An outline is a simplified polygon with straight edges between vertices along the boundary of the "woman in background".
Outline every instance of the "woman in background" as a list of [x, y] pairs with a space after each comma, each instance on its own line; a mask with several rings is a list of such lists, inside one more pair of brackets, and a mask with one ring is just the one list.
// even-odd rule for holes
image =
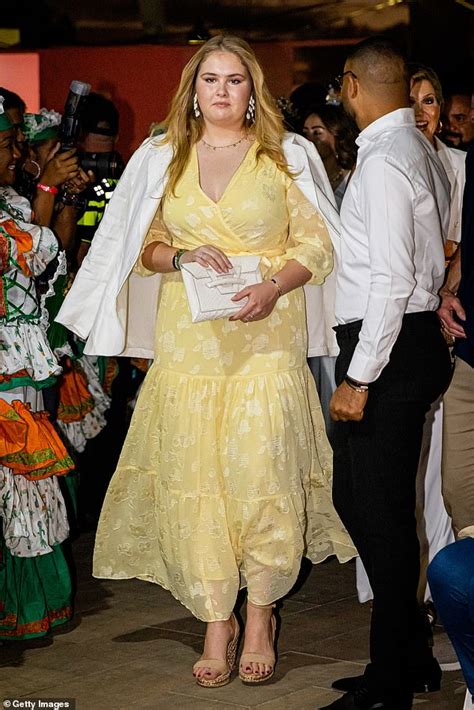
[[[308, 335], [308, 363], [316, 383], [328, 435], [330, 440], [334, 425], [329, 413], [329, 402], [336, 387], [335, 378], [335, 365], [338, 348], [333, 328], [336, 324], [335, 315], [335, 270], [320, 286], [305, 285]], [[358, 133], [357, 127], [341, 106], [321, 104], [308, 109], [303, 121], [302, 134], [315, 145], [324, 165], [338, 211], [358, 155], [355, 141]]]
[[357, 158], [357, 146], [355, 142], [358, 134], [358, 128], [341, 106], [322, 104], [309, 109], [304, 119], [302, 133], [306, 138], [314, 143], [324, 164], [336, 201], [339, 211], [345, 190]]

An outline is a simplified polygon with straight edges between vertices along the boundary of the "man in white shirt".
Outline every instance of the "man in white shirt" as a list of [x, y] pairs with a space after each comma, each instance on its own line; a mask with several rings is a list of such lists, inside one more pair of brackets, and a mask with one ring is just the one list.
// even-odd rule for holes
[[415, 483], [425, 414], [434, 400], [446, 389], [450, 374], [450, 358], [436, 315], [444, 273], [443, 239], [449, 222], [449, 182], [435, 151], [415, 125], [414, 112], [409, 108], [409, 91], [405, 60], [385, 38], [370, 38], [357, 46], [346, 62], [341, 81], [343, 104], [361, 129], [357, 165], [341, 206], [341, 240], [335, 243], [337, 258], [336, 312], [339, 355], [336, 368], [338, 386], [331, 401], [331, 415], [336, 422], [334, 446], [334, 504], [351, 535], [367, 571], [374, 594], [370, 644], [371, 661], [363, 677], [345, 687], [353, 689], [327, 707], [336, 710], [380, 708], [403, 710], [412, 707], [413, 692], [420, 677], [439, 688], [439, 669], [429, 646], [429, 631], [418, 607], [416, 595], [419, 575], [419, 550], [415, 519]]

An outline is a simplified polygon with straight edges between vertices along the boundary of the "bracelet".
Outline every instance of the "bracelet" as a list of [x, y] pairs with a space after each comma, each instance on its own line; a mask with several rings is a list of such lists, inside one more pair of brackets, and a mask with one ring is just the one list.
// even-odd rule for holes
[[177, 270], [181, 270], [180, 261], [182, 257], [187, 250], [185, 249], [180, 249], [175, 252], [175, 253], [172, 259], [172, 263], [173, 269]]
[[283, 293], [281, 286], [275, 278], [271, 278], [270, 281], [274, 283], [276, 285], [278, 293], [278, 297], [280, 297], [284, 294]]
[[365, 393], [369, 391], [369, 384], [360, 382], [357, 381], [347, 375], [346, 374], [344, 380], [349, 387], [355, 391], [361, 393]]
[[36, 183], [36, 188], [45, 192], [50, 193], [54, 195], [57, 195], [59, 191], [57, 187], [53, 186], [46, 185], [42, 183]]

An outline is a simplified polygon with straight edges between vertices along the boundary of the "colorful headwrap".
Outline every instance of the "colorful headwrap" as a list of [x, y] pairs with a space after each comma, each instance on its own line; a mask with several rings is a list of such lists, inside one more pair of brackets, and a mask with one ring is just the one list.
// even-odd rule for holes
[[24, 113], [24, 126], [23, 128], [27, 141], [31, 143], [39, 142], [50, 139], [54, 139], [58, 137], [59, 130], [59, 126], [61, 122], [61, 115], [55, 111], [42, 108], [38, 114], [28, 113]]
[[4, 97], [0, 95], [0, 131], [4, 131], [8, 130], [12, 128], [12, 123], [9, 117], [5, 112], [3, 105], [4, 101]]

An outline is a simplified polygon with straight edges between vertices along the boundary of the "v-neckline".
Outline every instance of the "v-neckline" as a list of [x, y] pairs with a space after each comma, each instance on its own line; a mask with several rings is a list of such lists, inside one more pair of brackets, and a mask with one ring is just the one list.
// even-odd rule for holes
[[250, 145], [247, 151], [225, 187], [220, 197], [217, 201], [210, 197], [203, 189], [201, 185], [199, 158], [196, 143], [193, 147], [194, 153], [194, 159], [196, 163], [196, 169], [198, 186], [200, 191], [214, 206], [218, 207], [233, 183], [234, 183], [246, 162], [249, 155], [253, 149], [256, 142], [255, 139]]

